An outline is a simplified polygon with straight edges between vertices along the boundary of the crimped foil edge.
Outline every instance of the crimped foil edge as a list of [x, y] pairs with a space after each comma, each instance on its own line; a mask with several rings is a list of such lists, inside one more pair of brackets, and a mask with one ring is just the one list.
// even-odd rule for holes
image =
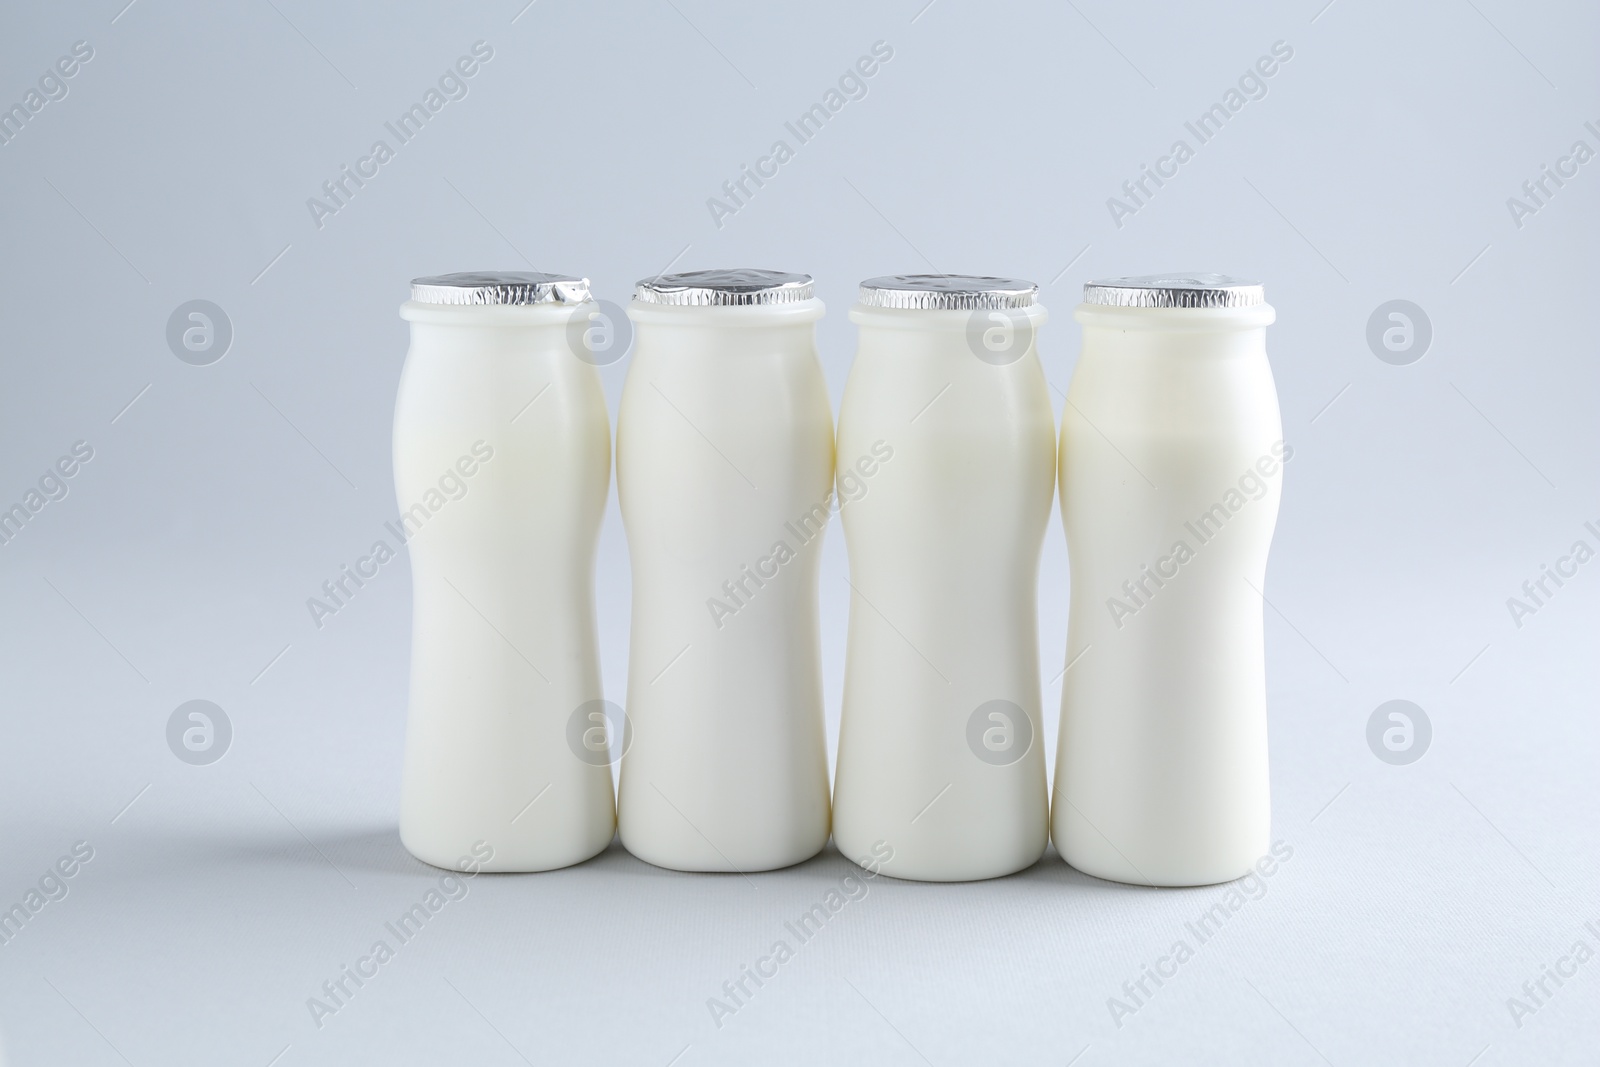
[[645, 303], [668, 306], [771, 306], [797, 303], [812, 299], [815, 291], [814, 279], [809, 275], [749, 268], [698, 271], [645, 278], [636, 283], [634, 298]]
[[942, 292], [927, 290], [896, 289], [863, 285], [858, 290], [858, 301], [863, 307], [918, 310], [988, 310], [1017, 309], [1035, 306], [1038, 302], [1037, 286], [1025, 292], [984, 291], [980, 292]]
[[[1197, 277], [1193, 279], [1152, 277], [1147, 279], [1119, 278], [1085, 283], [1083, 301], [1089, 305], [1137, 308], [1238, 308], [1256, 306], [1264, 303], [1264, 286], [1260, 283], [1236, 279], [1219, 279], [1213, 283]], [[1160, 285], [1159, 281], [1193, 281], [1192, 285]], [[1148, 282], [1153, 284], [1132, 284], [1136, 282]]]
[[411, 286], [411, 299], [420, 303], [463, 306], [556, 304], [561, 305], [576, 305], [592, 300], [589, 280], [585, 278], [554, 276], [538, 280], [532, 279], [474, 282], [466, 280], [451, 282], [447, 275], [414, 279]]

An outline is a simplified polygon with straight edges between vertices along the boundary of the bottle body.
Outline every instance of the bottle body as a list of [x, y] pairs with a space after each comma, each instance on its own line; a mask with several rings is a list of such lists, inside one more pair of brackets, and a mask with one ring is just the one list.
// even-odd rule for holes
[[[848, 550], [852, 593], [834, 808], [834, 837], [843, 855], [892, 876], [947, 882], [1000, 876], [1036, 863], [1048, 841], [1048, 824], [1036, 626], [1036, 580], [1055, 481], [1055, 434], [1045, 377], [1032, 344], [1019, 358], [999, 366], [979, 359], [968, 346], [969, 311], [856, 307], [861, 340], [842, 401], [838, 437], [839, 497]], [[1034, 328], [1046, 318], [1042, 307], [1022, 310]]]
[[817, 585], [822, 536], [830, 514], [834, 451], [831, 411], [813, 337], [822, 304], [810, 299], [782, 306], [714, 307], [631, 305], [637, 338], [618, 417], [618, 489], [632, 567], [633, 600], [627, 709], [633, 737], [622, 762], [618, 802], [621, 839], [630, 852], [653, 864], [681, 870], [750, 872], [792, 865], [821, 851], [830, 829], [821, 675]]
[[1239, 309], [1084, 306], [1074, 316], [1083, 326], [1083, 348], [1068, 395], [1060, 439], [1060, 493], [1071, 568], [1071, 601], [1052, 818], [1054, 841], [1068, 863], [1098, 877], [1139, 884], [1198, 886], [1243, 876], [1269, 847], [1270, 821], [1263, 640], [1265, 569], [1280, 498], [1286, 447], [1264, 338], [1273, 310], [1264, 304]]
[[609, 425], [597, 370], [573, 355], [565, 336], [572, 308], [540, 306], [440, 306], [410, 302], [401, 309], [413, 332], [396, 404], [394, 451], [396, 488], [413, 577], [413, 645], [400, 830], [407, 849], [427, 863], [450, 868], [484, 842], [494, 851], [481, 870], [534, 871], [573, 865], [605, 849], [615, 830], [615, 809], [609, 764], [580, 758], [567, 740], [570, 720], [582, 705], [602, 698], [593, 594], [594, 560], [610, 474]]

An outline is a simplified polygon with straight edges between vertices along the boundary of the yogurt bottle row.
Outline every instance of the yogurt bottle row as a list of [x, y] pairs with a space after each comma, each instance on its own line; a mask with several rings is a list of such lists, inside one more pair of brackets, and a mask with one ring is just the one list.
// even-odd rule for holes
[[[413, 332], [396, 406], [395, 481], [415, 579], [411, 682], [400, 825], [406, 848], [436, 866], [536, 872], [582, 862], [619, 837], [630, 853], [664, 868], [751, 873], [812, 858], [832, 835], [842, 854], [876, 872], [925, 881], [998, 877], [1037, 863], [1052, 836], [1065, 860], [1090, 875], [1143, 885], [1201, 885], [1243, 876], [1269, 848], [1269, 814], [1262, 618], [1265, 568], [1287, 458], [1264, 338], [1274, 314], [1258, 284], [1216, 275], [1122, 278], [1090, 283], [1075, 314], [1084, 338], [1058, 437], [1036, 339], [1047, 318], [1032, 282], [988, 277], [910, 274], [866, 280], [850, 313], [860, 338], [835, 428], [814, 337], [823, 309], [809, 275], [721, 269], [643, 279], [627, 312], [636, 333], [616, 426], [617, 489], [631, 558], [633, 598], [626, 713], [602, 697], [594, 603], [595, 556], [613, 453], [596, 358], [579, 341], [600, 310], [583, 278], [522, 272], [418, 278], [402, 311]], [[1040, 555], [1058, 485], [1072, 573], [1054, 792], [1047, 797], [1035, 599]], [[818, 590], [821, 544], [837, 512], [848, 551], [850, 604], [838, 756], [830, 799], [823, 708]], [[620, 782], [614, 799], [610, 765], [620, 752]]]

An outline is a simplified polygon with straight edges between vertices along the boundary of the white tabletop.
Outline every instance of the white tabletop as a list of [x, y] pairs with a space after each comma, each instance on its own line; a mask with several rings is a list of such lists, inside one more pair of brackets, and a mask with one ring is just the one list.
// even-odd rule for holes
[[[555, 3], [325, 9], [295, 0], [204, 11], [118, 1], [0, 14], [0, 105], [22, 100], [30, 116], [0, 149], [0, 509], [18, 502], [80, 440], [94, 453], [0, 550], [0, 907], [40, 905], [0, 949], [0, 1052], [10, 1064], [638, 1063], [1487, 1064], [1580, 1062], [1600, 1034], [1596, 657], [1600, 563], [1588, 562], [1518, 618], [1507, 605], [1581, 540], [1600, 550], [1593, 308], [1600, 162], [1574, 163], [1575, 141], [1600, 151], [1595, 12], [1478, 2], [1424, 10], [1343, 2], [1208, 8], [831, 2], [772, 12], [692, 0], [608, 12]], [[1054, 855], [1010, 879], [955, 885], [842, 881], [855, 870], [831, 850], [796, 869], [747, 877], [673, 874], [611, 850], [569, 871], [472, 879], [403, 944], [386, 927], [439, 884], [395, 835], [411, 588], [403, 556], [319, 628], [305, 604], [395, 518], [388, 433], [406, 329], [396, 313], [413, 275], [491, 268], [581, 272], [614, 302], [656, 271], [740, 265], [809, 271], [829, 311], [817, 335], [836, 407], [855, 337], [845, 314], [860, 278], [914, 270], [992, 273], [1035, 279], [1053, 316], [1039, 340], [1058, 419], [1079, 343], [1070, 310], [1090, 277], [1208, 269], [1262, 279], [1279, 319], [1267, 334], [1293, 458], [1266, 588], [1274, 834], [1292, 853], [1269, 879], [1243, 886], [1159, 891], [1092, 880]], [[598, 598], [607, 695], [624, 699], [629, 595], [627, 554], [613, 494], [600, 549]], [[1059, 519], [1053, 517], [1039, 574], [1044, 743], [1052, 761], [1069, 577]], [[842, 539], [829, 532], [821, 585], [828, 732], [836, 741], [848, 588]], [[224, 708], [233, 737], [219, 762], [193, 767], [167, 748], [168, 717], [196, 698]], [[1369, 716], [1396, 698], [1423, 708], [1433, 735], [1420, 760], [1394, 766], [1367, 746]], [[232, 333], [223, 358], [178, 359], [166, 323], [191, 299], [220, 307]], [[1421, 358], [1380, 359], [1367, 323], [1394, 299], [1422, 308], [1432, 336]], [[803, 144], [786, 130], [881, 41], [893, 55]], [[413, 137], [386, 130], [482, 40], [493, 52]], [[795, 152], [729, 215], [706, 205], [785, 137]], [[396, 150], [330, 214], [307, 206], [383, 137]], [[1126, 192], [1181, 139], [1193, 149], [1164, 183]], [[1201, 140], [1187, 126], [1243, 86], [1223, 128]], [[830, 898], [844, 901], [803, 941], [786, 924]], [[383, 939], [394, 951], [362, 985], [342, 976]], [[93, 52], [69, 77], [40, 83], [79, 40]], [[791, 951], [762, 986], [744, 976], [781, 941]], [[613, 416], [627, 360], [601, 369]]]

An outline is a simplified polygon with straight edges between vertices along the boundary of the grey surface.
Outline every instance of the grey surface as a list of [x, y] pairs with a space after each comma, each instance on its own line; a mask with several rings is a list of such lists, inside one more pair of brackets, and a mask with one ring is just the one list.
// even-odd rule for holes
[[[4, 380], [0, 393], [0, 498], [9, 505], [81, 438], [95, 456], [0, 554], [4, 744], [0, 749], [0, 903], [16, 900], [79, 840], [96, 854], [0, 954], [0, 1038], [12, 1064], [644, 1063], [1556, 1063], [1592, 1056], [1600, 1026], [1600, 961], [1589, 961], [1518, 1027], [1506, 1003], [1581, 939], [1600, 949], [1594, 693], [1600, 562], [1589, 562], [1518, 628], [1505, 603], [1597, 521], [1595, 306], [1598, 160], [1517, 224], [1506, 201], [1600, 123], [1592, 7], [1482, 0], [1432, 4], [1030, 5], [667, 2], [320, 5], [298, 0], [212, 5], [114, 1], [0, 12], [0, 103], [15, 100], [78, 39], [95, 55], [0, 153]], [[810, 272], [830, 310], [818, 333], [836, 405], [854, 345], [845, 312], [862, 277], [942, 270], [1031, 277], [1055, 315], [1040, 340], [1050, 382], [1065, 389], [1078, 345], [1070, 310], [1086, 277], [1200, 269], [1263, 279], [1280, 318], [1268, 335], [1293, 457], [1267, 588], [1275, 831], [1294, 857], [1120, 1028], [1107, 1005], [1226, 891], [1150, 891], [1095, 882], [1049, 857], [1013, 879], [950, 887], [874, 881], [719, 1029], [705, 1004], [847, 870], [837, 856], [751, 879], [660, 872], [617, 852], [557, 875], [477, 879], [319, 1030], [305, 1003], [435, 882], [395, 838], [410, 582], [401, 559], [317, 629], [304, 603], [392, 520], [389, 420], [407, 335], [396, 313], [410, 277], [453, 270], [536, 269], [585, 273], [614, 302], [656, 271], [746, 265]], [[481, 38], [495, 57], [320, 230], [305, 203]], [[1280, 39], [1294, 57], [1120, 229], [1106, 203]], [[719, 229], [706, 205], [880, 39], [894, 58]], [[608, 694], [623, 694], [628, 612], [627, 552], [613, 504], [603, 536], [599, 603]], [[1040, 576], [1045, 706], [1058, 699], [1068, 577], [1059, 521], [1052, 523]], [[226, 709], [233, 745], [212, 765], [183, 763], [166, 745], [173, 709], [200, 698]], [[1368, 717], [1394, 698], [1423, 707], [1434, 733], [1422, 760], [1393, 766], [1367, 748]], [[232, 347], [209, 366], [177, 359], [165, 336], [174, 309], [201, 298], [226, 309]], [[836, 736], [847, 596], [842, 541], [825, 547], [823, 602], [830, 738]], [[1368, 347], [1368, 317], [1394, 299], [1425, 308], [1433, 336], [1421, 360]], [[601, 368], [614, 411], [627, 360]]]

